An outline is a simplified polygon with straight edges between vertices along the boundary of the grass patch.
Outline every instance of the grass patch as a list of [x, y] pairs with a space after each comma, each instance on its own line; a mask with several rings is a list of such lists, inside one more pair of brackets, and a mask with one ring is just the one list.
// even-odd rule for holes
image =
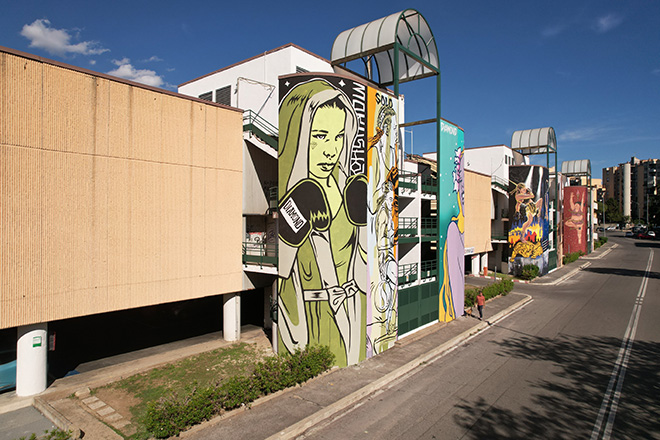
[[[147, 432], [144, 422], [149, 405], [172, 395], [188, 395], [194, 387], [198, 389], [213, 386], [232, 377], [250, 376], [258, 362], [273, 353], [256, 344], [238, 343], [191, 357], [123, 379], [95, 390], [106, 403], [118, 410], [127, 401], [133, 402], [129, 409], [131, 425], [121, 430], [123, 437], [136, 440], [147, 439], [151, 435]], [[122, 393], [127, 398], [121, 398]], [[113, 402], [113, 396], [118, 396]]]

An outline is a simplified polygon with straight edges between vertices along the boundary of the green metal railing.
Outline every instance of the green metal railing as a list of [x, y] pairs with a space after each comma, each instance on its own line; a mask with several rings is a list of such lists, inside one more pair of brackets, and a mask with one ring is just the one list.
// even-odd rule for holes
[[501, 240], [505, 241], [508, 240], [508, 236], [507, 235], [503, 235], [500, 233], [492, 233], [491, 236], [491, 240]]
[[416, 262], [411, 264], [407, 264], [399, 265], [398, 270], [398, 280], [399, 284], [403, 284], [413, 282], [417, 280], [418, 276], [418, 266]]
[[436, 275], [437, 267], [437, 260], [429, 260], [420, 262], [420, 267], [421, 279], [425, 279], [430, 278]]
[[243, 127], [244, 131], [250, 131], [274, 149], [278, 151], [278, 143], [277, 139], [278, 135], [278, 129], [268, 121], [251, 110], [248, 110], [243, 113]]
[[418, 184], [418, 175], [414, 173], [403, 171], [399, 173], [399, 187], [406, 188], [414, 190], [417, 190]]
[[278, 253], [277, 244], [275, 243], [270, 244], [266, 243], [247, 242], [243, 242], [242, 247], [242, 252], [243, 254], [242, 259], [244, 264], [257, 264], [260, 266], [266, 265], [271, 266], [277, 266]]
[[430, 193], [434, 194], [437, 193], [437, 179], [431, 176], [427, 176], [422, 178], [422, 192], [426, 193]]
[[499, 187], [505, 191], [509, 191], [509, 185], [507, 181], [495, 175], [493, 175], [491, 179], [491, 184], [496, 186]]
[[269, 208], [272, 209], [277, 209], [278, 205], [278, 187], [272, 187], [270, 188], [269, 189]]
[[414, 217], [399, 217], [398, 230], [398, 235], [414, 235], [414, 236], [418, 235], [418, 218]]
[[420, 219], [421, 221], [421, 235], [430, 235], [434, 236], [437, 235], [437, 217], [424, 217]]

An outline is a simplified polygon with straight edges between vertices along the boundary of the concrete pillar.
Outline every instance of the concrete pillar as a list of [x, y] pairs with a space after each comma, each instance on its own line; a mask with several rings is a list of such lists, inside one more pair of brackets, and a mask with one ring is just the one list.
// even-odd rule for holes
[[483, 268], [488, 268], [488, 253], [486, 252], [481, 254], [481, 269], [483, 272]]
[[480, 258], [479, 254], [474, 254], [472, 255], [471, 256], [471, 274], [476, 276], [480, 274], [481, 270], [480, 265]]
[[237, 293], [223, 294], [223, 336], [226, 341], [238, 341], [240, 338], [240, 331], [241, 327], [240, 314], [241, 310], [240, 303], [240, 294]]
[[48, 346], [47, 323], [41, 323], [19, 327], [17, 334], [17, 359], [16, 382], [16, 394], [19, 396], [29, 396], [37, 394], [45, 390], [47, 385], [47, 354]]

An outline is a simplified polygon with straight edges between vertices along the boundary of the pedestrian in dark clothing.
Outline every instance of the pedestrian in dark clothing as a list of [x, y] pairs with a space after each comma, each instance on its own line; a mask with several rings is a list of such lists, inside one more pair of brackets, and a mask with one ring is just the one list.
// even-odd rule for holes
[[479, 315], [479, 320], [482, 320], [483, 314], [483, 308], [485, 304], [485, 298], [482, 292], [480, 291], [479, 291], [476, 298]]

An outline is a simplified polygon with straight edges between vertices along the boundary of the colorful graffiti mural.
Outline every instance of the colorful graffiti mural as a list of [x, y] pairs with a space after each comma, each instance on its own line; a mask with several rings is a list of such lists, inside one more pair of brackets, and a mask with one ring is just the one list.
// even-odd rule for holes
[[368, 153], [368, 274], [370, 288], [367, 313], [367, 357], [380, 353], [393, 345], [397, 336], [397, 300], [398, 270], [396, 248], [398, 221], [398, 171], [397, 162], [399, 142], [398, 135], [397, 100], [388, 94], [369, 87], [368, 92], [368, 102], [369, 114], [373, 116], [368, 119], [369, 146]]
[[549, 244], [549, 221], [548, 216], [549, 196], [548, 169], [540, 166], [510, 166], [509, 171], [509, 191], [510, 211], [513, 215], [508, 236], [510, 249], [509, 268], [512, 273], [519, 275], [525, 265], [533, 264], [539, 267], [539, 271], [541, 275], [548, 273]]
[[450, 321], [463, 314], [464, 306], [464, 169], [463, 161], [464, 153], [464, 134], [463, 130], [445, 121], [441, 121], [441, 154], [438, 158], [438, 177], [440, 181], [440, 187], [438, 195], [438, 214], [439, 248], [442, 262], [439, 268], [439, 277], [441, 281], [440, 294], [440, 321]]
[[292, 75], [280, 78], [279, 147], [279, 223], [278, 342], [280, 351], [291, 351], [309, 345], [328, 345], [335, 355], [337, 365], [354, 364], [391, 346], [396, 337], [397, 264], [395, 251], [397, 216], [397, 127], [396, 106], [390, 97], [351, 79], [335, 75]]
[[564, 198], [563, 221], [564, 230], [563, 243], [563, 250], [564, 254], [579, 252], [587, 253], [587, 218], [586, 214], [587, 198], [587, 187], [583, 186], [570, 186], [564, 188]]

